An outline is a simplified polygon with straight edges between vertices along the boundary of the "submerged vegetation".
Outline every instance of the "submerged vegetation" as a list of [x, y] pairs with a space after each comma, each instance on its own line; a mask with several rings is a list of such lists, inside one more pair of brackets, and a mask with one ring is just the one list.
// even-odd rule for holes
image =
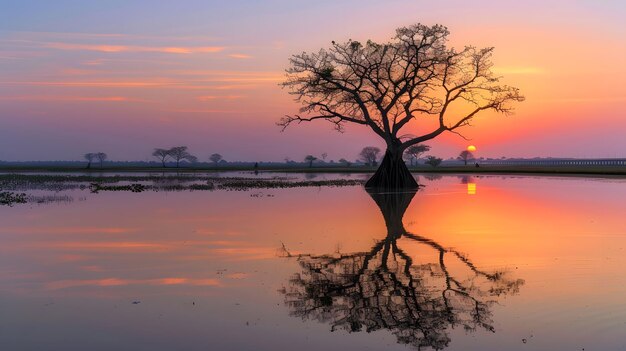
[[237, 191], [244, 191], [254, 189], [276, 189], [310, 187], [332, 187], [355, 186], [364, 184], [364, 180], [352, 179], [318, 180], [303, 180], [293, 177], [275, 177], [263, 179], [246, 177], [221, 177], [195, 174], [157, 175], [152, 174], [142, 175], [69, 175], [47, 174], [0, 174], [0, 205], [11, 205], [19, 203], [71, 202], [72, 198], [66, 195], [48, 195], [42, 196], [26, 195], [25, 191], [41, 190], [58, 192], [62, 191], [81, 190], [97, 193], [109, 191], [120, 191], [137, 193], [147, 191], [212, 191], [216, 190]]
[[22, 203], [26, 203], [27, 202], [27, 198], [25, 193], [1, 192], [0, 192], [0, 205], [4, 205], [11, 206], [14, 204]]

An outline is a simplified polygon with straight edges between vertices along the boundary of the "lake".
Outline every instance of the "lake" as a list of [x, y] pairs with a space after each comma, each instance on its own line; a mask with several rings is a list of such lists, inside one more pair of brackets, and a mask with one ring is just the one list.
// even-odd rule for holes
[[[199, 190], [105, 191], [91, 192], [87, 186], [17, 187], [37, 201], [0, 207], [0, 350], [411, 350], [421, 349], [471, 350], [626, 350], [626, 178], [436, 175], [416, 175], [422, 187], [417, 193], [369, 194], [361, 185]], [[279, 176], [299, 180], [363, 179], [367, 175], [285, 174]], [[266, 180], [276, 175], [260, 174]]]

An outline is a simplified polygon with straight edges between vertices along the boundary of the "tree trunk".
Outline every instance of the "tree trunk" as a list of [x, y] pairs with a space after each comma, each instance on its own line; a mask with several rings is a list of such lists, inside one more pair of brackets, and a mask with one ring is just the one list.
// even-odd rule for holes
[[85, 168], [90, 169], [91, 167], [91, 161], [89, 161], [87, 167]]
[[373, 176], [366, 182], [365, 187], [368, 189], [375, 189], [387, 191], [391, 191], [413, 189], [417, 189], [418, 185], [406, 165], [402, 158], [402, 150], [398, 147], [388, 147], [385, 153], [385, 155], [379, 167]]
[[377, 204], [383, 215], [388, 233], [386, 240], [395, 240], [400, 238], [406, 231], [403, 225], [403, 217], [407, 209], [416, 193], [415, 190], [400, 192], [373, 192], [368, 189], [368, 193]]

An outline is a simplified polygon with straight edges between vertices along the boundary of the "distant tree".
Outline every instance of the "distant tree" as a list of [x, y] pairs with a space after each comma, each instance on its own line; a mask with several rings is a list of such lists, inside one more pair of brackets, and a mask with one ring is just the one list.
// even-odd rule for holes
[[209, 158], [211, 161], [215, 163], [215, 166], [217, 166], [220, 160], [221, 161], [223, 156], [217, 153], [213, 153]]
[[427, 161], [424, 163], [435, 167], [439, 166], [442, 162], [443, 161], [442, 158], [435, 157], [435, 156], [430, 155], [428, 156], [427, 157]]
[[95, 153], [86, 153], [85, 155], [84, 153], [84, 157], [88, 162], [87, 167], [85, 168], [89, 169], [91, 168], [91, 164], [94, 159], [95, 159], [96, 155]]
[[107, 153], [99, 152], [95, 154], [95, 158], [98, 159], [98, 160], [100, 164], [100, 168], [104, 167], [103, 166], [103, 163], [108, 157]]
[[415, 144], [417, 145], [413, 145], [406, 149], [405, 154], [408, 155], [411, 163], [411, 165], [413, 165], [413, 161], [418, 159], [420, 155], [431, 150], [430, 146], [422, 144]]
[[346, 167], [350, 167], [352, 163], [349, 161], [343, 158], [341, 158], [338, 162], [346, 166]]
[[378, 155], [381, 151], [378, 147], [368, 146], [369, 147], [364, 147], [361, 151], [359, 155], [362, 161], [371, 166], [375, 166], [377, 165], [377, 161]]
[[[284, 85], [301, 105], [301, 114], [285, 116], [277, 123], [284, 128], [291, 124], [319, 120], [330, 122], [337, 130], [342, 131], [346, 124], [361, 125], [370, 129], [385, 142], [386, 150], [380, 167], [366, 184], [366, 188], [400, 189], [417, 188], [418, 185], [402, 159], [405, 148], [437, 137], [446, 132], [459, 134], [460, 128], [470, 125], [475, 117], [489, 111], [507, 114], [512, 111], [512, 103], [524, 100], [517, 88], [501, 84], [500, 77], [492, 71], [492, 48], [479, 48], [469, 45], [456, 49], [448, 46], [449, 31], [445, 26], [416, 24], [406, 27], [398, 28], [390, 41], [379, 43], [369, 40], [363, 43], [353, 40], [342, 42], [332, 42], [331, 46], [311, 53], [303, 52], [291, 57]], [[418, 136], [403, 138], [403, 129], [415, 129], [419, 123], [429, 124], [428, 119], [433, 123], [433, 128]]]
[[166, 159], [170, 156], [170, 150], [167, 149], [155, 148], [152, 154], [153, 156], [157, 158], [162, 162], [162, 166], [165, 168], [166, 166], [165, 161], [166, 163]]
[[326, 152], [323, 152], [321, 155], [322, 159], [325, 161], [328, 155]]
[[186, 146], [178, 146], [176, 147], [172, 147], [172, 148], [168, 150], [170, 157], [172, 157], [176, 162], [176, 166], [178, 169], [181, 160], [186, 160], [193, 163], [197, 161], [197, 157], [196, 157], [192, 155], [187, 151], [188, 147]]
[[466, 150], [463, 150], [459, 155], [458, 159], [464, 161], [464, 164], [467, 165], [468, 160], [474, 159], [474, 155], [470, 151]]
[[309, 163], [309, 167], [312, 167], [312, 163], [316, 160], [317, 160], [317, 157], [316, 157], [312, 155], [308, 155], [303, 159], [306, 160], [304, 161]]

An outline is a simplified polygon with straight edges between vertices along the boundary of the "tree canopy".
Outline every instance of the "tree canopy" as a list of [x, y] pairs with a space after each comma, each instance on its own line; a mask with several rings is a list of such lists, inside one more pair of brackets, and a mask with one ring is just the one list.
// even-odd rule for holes
[[[491, 72], [493, 47], [479, 49], [469, 45], [461, 50], [447, 47], [449, 29], [440, 25], [429, 26], [417, 24], [411, 26], [399, 28], [391, 41], [383, 44], [368, 41], [364, 44], [354, 40], [343, 43], [333, 42], [329, 49], [322, 49], [315, 53], [303, 53], [292, 56], [287, 73], [287, 80], [283, 83], [302, 105], [300, 112], [307, 115], [289, 115], [280, 120], [279, 125], [287, 127], [290, 123], [323, 119], [333, 123], [337, 130], [342, 131], [345, 123], [354, 123], [368, 126], [389, 143], [398, 137], [399, 130], [420, 115], [432, 115], [439, 118], [439, 125], [435, 130], [420, 136], [409, 138], [404, 142], [405, 147], [433, 138], [445, 131], [453, 131], [468, 124], [479, 112], [487, 110], [510, 113], [513, 109], [509, 102], [523, 101], [523, 97], [516, 88], [500, 84], [500, 78]], [[474, 107], [461, 115], [447, 116], [452, 104], [468, 104]]]
[[222, 159], [222, 155], [218, 153], [213, 153], [215, 154], [210, 155], [209, 159], [217, 165]]
[[474, 157], [473, 153], [467, 150], [463, 150], [459, 155], [458, 159], [464, 161], [464, 164], [467, 165], [468, 160], [474, 159]]
[[363, 148], [359, 154], [360, 158], [364, 162], [368, 165], [375, 166], [377, 161], [378, 156], [381, 151], [378, 147], [368, 146]]
[[411, 164], [413, 164], [413, 161], [418, 159], [420, 155], [421, 155], [426, 152], [430, 151], [431, 147], [427, 145], [423, 144], [417, 144], [411, 146], [405, 150], [405, 154], [409, 157]]

